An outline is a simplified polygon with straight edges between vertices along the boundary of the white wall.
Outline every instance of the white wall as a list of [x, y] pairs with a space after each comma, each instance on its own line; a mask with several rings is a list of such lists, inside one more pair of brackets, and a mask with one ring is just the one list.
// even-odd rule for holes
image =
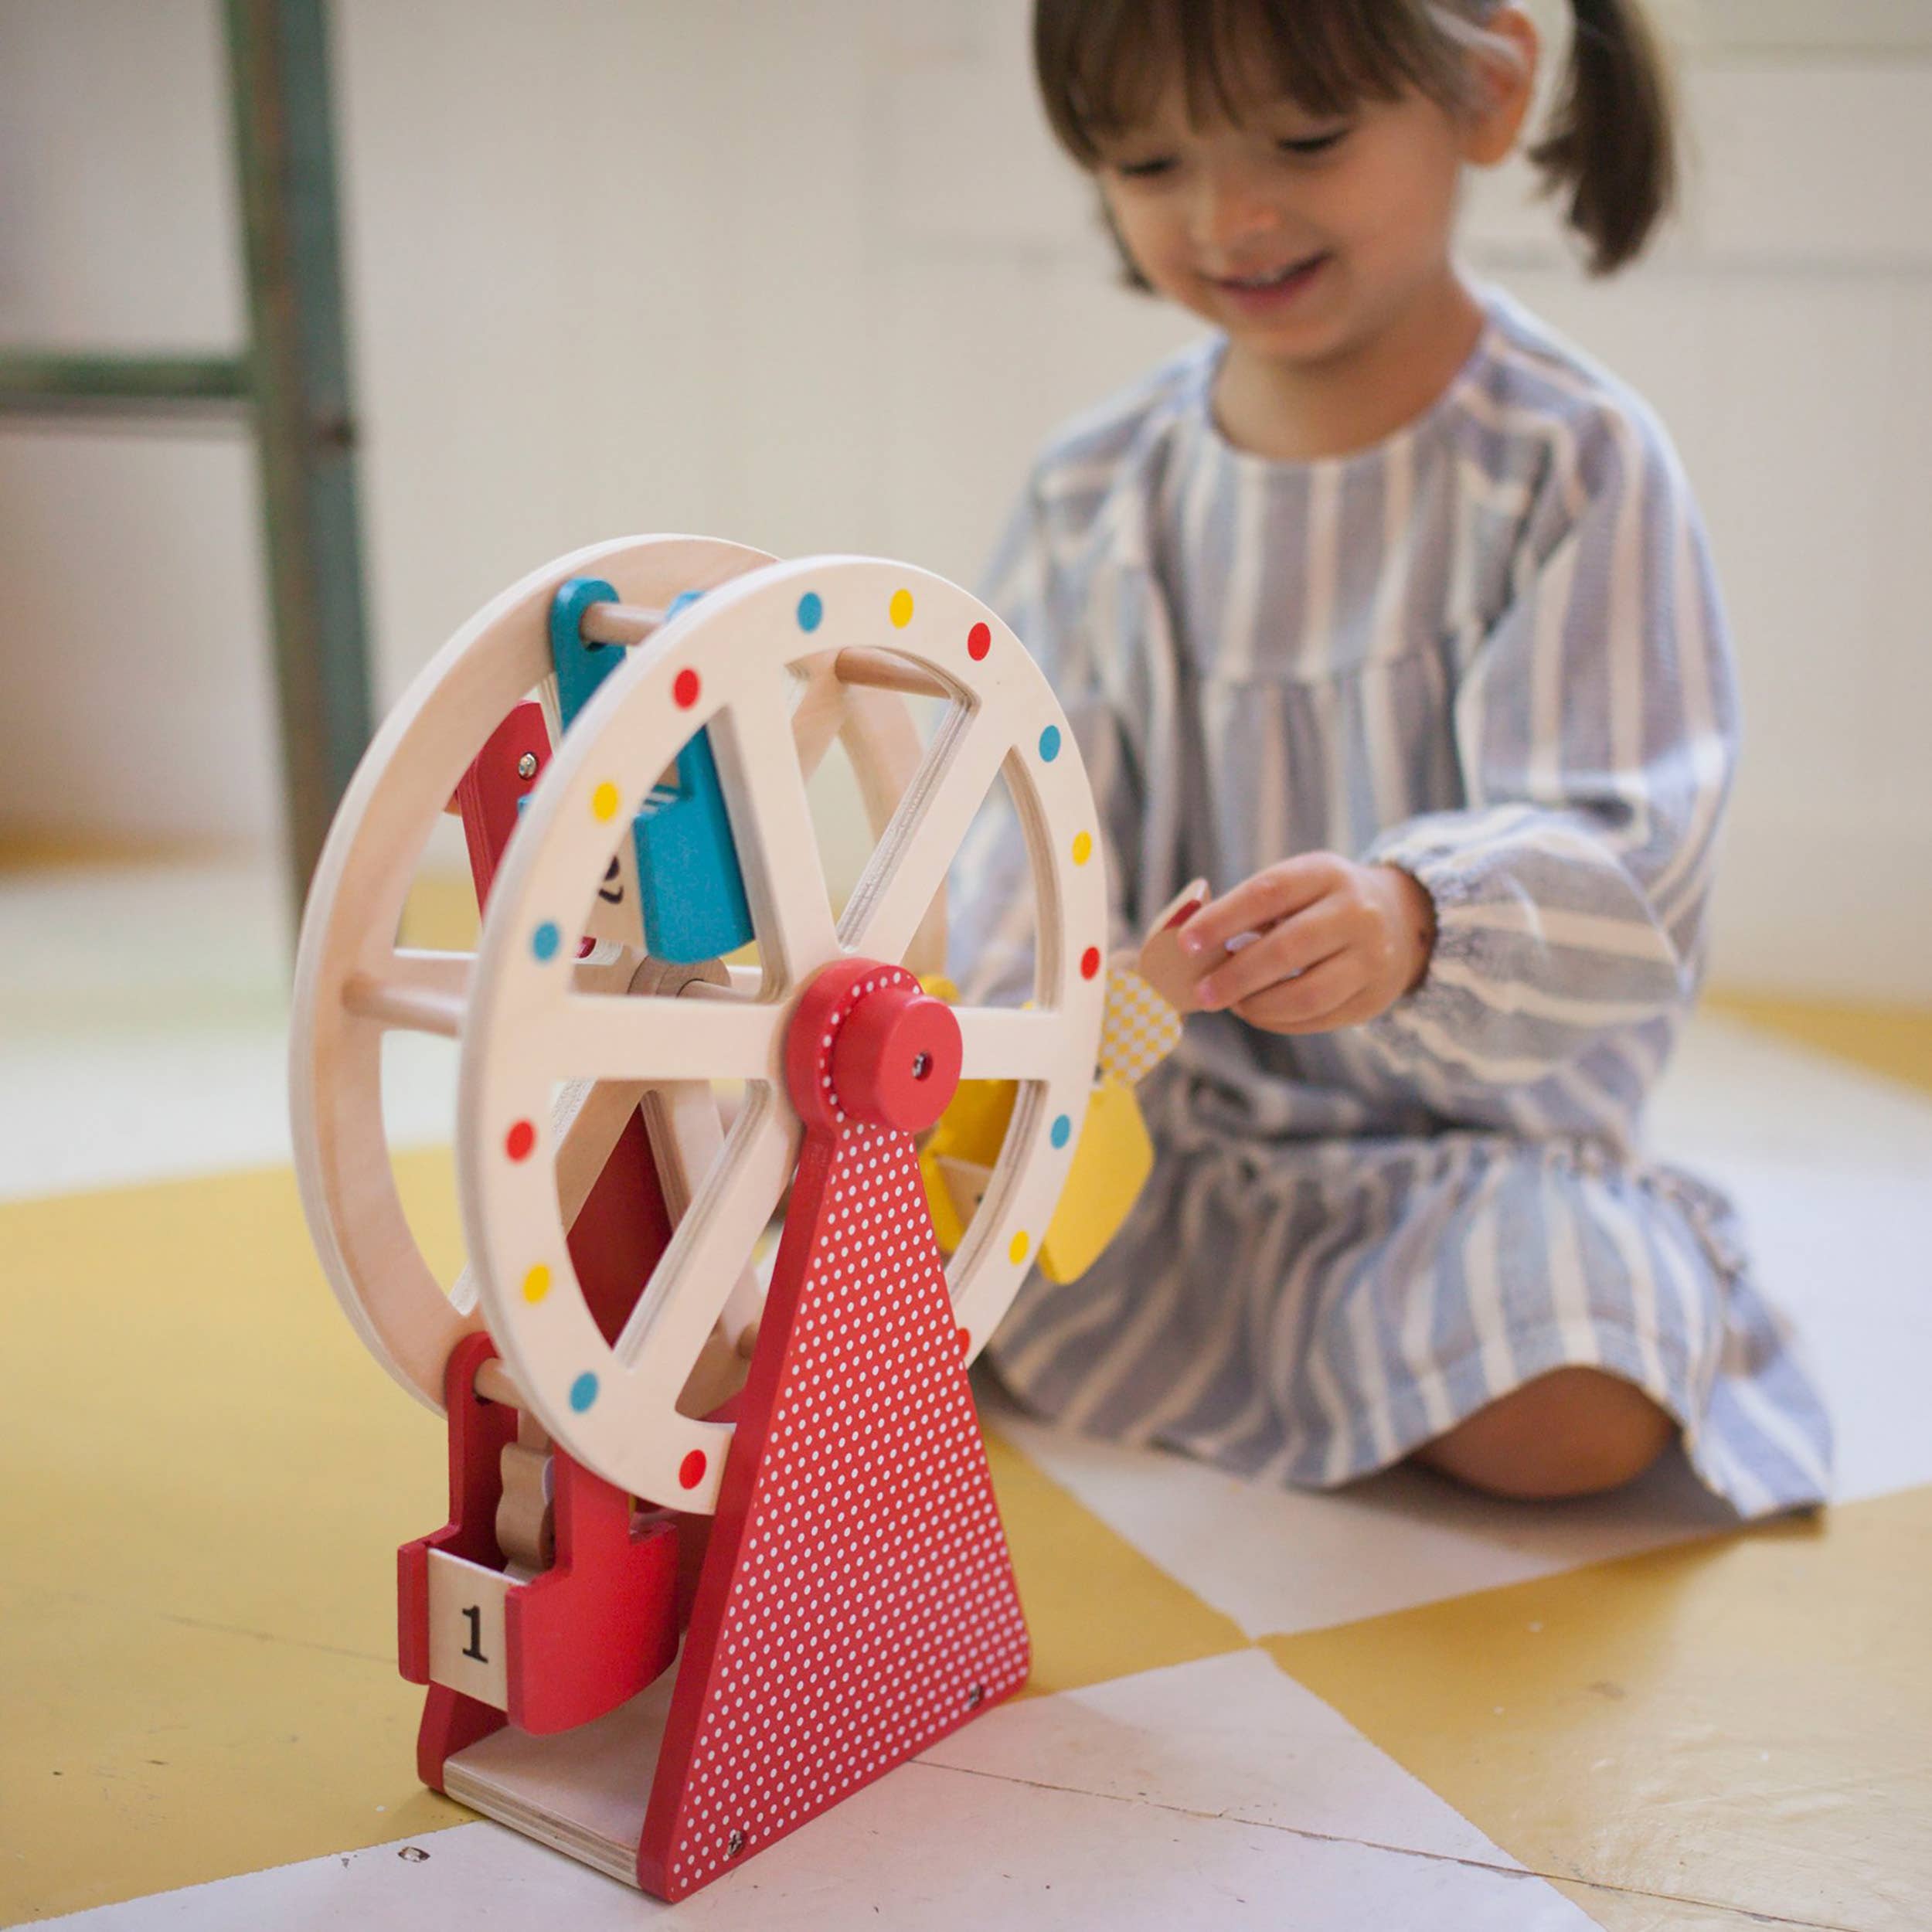
[[[335, 38], [372, 627], [386, 699], [474, 606], [535, 561], [595, 536], [652, 527], [713, 531], [779, 550], [876, 549], [971, 579], [1032, 447], [1049, 427], [1186, 335], [1187, 324], [1114, 288], [1080, 185], [1048, 148], [1026, 80], [1022, 0], [337, 0]], [[1739, 634], [1751, 737], [1720, 903], [1719, 973], [1733, 982], [1932, 998], [1932, 764], [1919, 750], [1929, 710], [1932, 392], [1932, 5], [1909, 0], [1808, 8], [1711, 0], [1689, 77], [1701, 164], [1684, 230], [1632, 279], [1588, 286], [1510, 181], [1492, 185], [1473, 210], [1471, 254], [1651, 393], [1674, 428], [1706, 504]], [[0, 710], [0, 824], [128, 836], [276, 838], [272, 735], [248, 454], [231, 438], [0, 429], [0, 627], [12, 701]], [[213, 0], [0, 0], [0, 339], [186, 348], [226, 342], [240, 325], [216, 22]]]

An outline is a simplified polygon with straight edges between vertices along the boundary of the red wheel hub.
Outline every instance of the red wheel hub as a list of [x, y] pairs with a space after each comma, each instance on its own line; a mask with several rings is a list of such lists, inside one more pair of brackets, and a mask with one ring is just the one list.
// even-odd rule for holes
[[957, 1019], [946, 1003], [923, 993], [913, 975], [901, 968], [864, 960], [845, 960], [828, 965], [815, 978], [799, 1002], [787, 1036], [786, 1069], [792, 1100], [808, 1128], [836, 1128], [849, 1119], [915, 1134], [935, 1124], [958, 1086], [963, 1047]]

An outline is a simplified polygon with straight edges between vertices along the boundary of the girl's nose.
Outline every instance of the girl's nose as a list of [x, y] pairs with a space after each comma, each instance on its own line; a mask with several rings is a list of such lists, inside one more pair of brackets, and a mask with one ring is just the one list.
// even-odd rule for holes
[[1225, 253], [1266, 235], [1279, 224], [1281, 216], [1267, 184], [1249, 170], [1228, 168], [1204, 172], [1193, 211], [1192, 228], [1196, 246], [1211, 253]]

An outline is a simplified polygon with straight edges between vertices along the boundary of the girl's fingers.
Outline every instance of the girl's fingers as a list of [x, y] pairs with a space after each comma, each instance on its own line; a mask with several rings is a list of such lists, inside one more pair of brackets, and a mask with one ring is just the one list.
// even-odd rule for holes
[[1180, 928], [1176, 937], [1183, 951], [1190, 955], [1211, 958], [1237, 935], [1269, 927], [1315, 904], [1333, 886], [1340, 862], [1331, 853], [1306, 854], [1267, 868], [1205, 906]]
[[1207, 1011], [1231, 1006], [1267, 987], [1299, 975], [1347, 947], [1348, 937], [1337, 915], [1320, 906], [1278, 923], [1231, 954], [1196, 982], [1196, 1004]]
[[1234, 1007], [1238, 1016], [1250, 1025], [1281, 1032], [1323, 1030], [1350, 1022], [1342, 1016], [1358, 1002], [1365, 990], [1360, 964], [1352, 954], [1338, 954], [1304, 971], [1296, 979], [1269, 985]]

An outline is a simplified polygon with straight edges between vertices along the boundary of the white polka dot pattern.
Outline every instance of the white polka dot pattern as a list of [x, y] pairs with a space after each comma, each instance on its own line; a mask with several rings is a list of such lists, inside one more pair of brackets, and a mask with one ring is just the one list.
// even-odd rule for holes
[[[664, 1897], [676, 1900], [906, 1759], [1025, 1681], [1030, 1651], [910, 1136], [846, 1116], [833, 1100], [834, 1128], [812, 1135], [787, 1219], [811, 1237], [782, 1249], [764, 1319], [790, 1320], [764, 1439], [742, 1519], [724, 1497], [713, 1537], [736, 1537], [736, 1554], [678, 1800], [656, 1853]], [[706, 1590], [701, 1589], [684, 1668], [702, 1668]], [[734, 1455], [756, 1430], [743, 1419]], [[851, 1006], [842, 1001], [824, 1049]]]
[[1182, 1018], [1167, 998], [1128, 963], [1132, 954], [1122, 954], [1110, 962], [1098, 1063], [1103, 1074], [1129, 1085], [1135, 1083], [1172, 1053], [1182, 1036]]

